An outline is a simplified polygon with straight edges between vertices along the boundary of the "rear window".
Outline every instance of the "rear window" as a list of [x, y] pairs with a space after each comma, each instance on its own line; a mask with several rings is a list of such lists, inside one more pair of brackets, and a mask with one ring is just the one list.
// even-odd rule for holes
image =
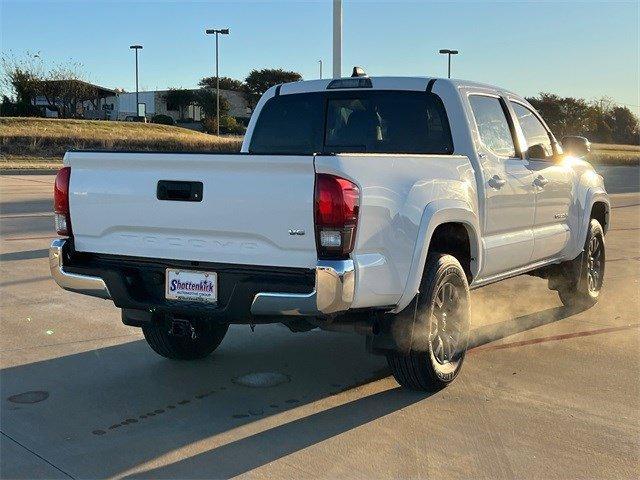
[[437, 154], [451, 154], [453, 150], [449, 126], [442, 102], [436, 95], [425, 92], [377, 91], [360, 91], [354, 92], [322, 92], [303, 94], [281, 95], [269, 100], [261, 112], [256, 124], [249, 149], [251, 153], [280, 154], [308, 154], [325, 152], [410, 153]]

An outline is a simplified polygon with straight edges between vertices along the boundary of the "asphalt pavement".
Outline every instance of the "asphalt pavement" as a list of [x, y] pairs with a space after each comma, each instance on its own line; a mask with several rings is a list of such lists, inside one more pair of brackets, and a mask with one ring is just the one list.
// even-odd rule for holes
[[[61, 291], [48, 276], [47, 251], [52, 236], [51, 175], [0, 176], [0, 477], [9, 478], [405, 478], [639, 478], [640, 451], [640, 168], [610, 167], [602, 171], [613, 202], [612, 225], [607, 238], [607, 261], [604, 292], [597, 306], [582, 312], [566, 311], [544, 281], [526, 275], [473, 291], [472, 349], [457, 380], [441, 392], [426, 394], [403, 391], [389, 375], [384, 358], [367, 355], [362, 336], [319, 331], [294, 334], [282, 326], [234, 326], [213, 356], [197, 362], [172, 362], [152, 353], [138, 329], [121, 325], [119, 312], [111, 302]], [[262, 372], [274, 373], [281, 383], [265, 389], [241, 385], [241, 376]]]

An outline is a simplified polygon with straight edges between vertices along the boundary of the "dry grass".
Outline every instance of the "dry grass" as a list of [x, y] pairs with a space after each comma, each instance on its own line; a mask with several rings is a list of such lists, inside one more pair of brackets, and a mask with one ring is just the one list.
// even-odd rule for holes
[[0, 119], [0, 168], [49, 168], [44, 165], [60, 166], [65, 151], [72, 149], [138, 150], [143, 151], [155, 150], [172, 151], [239, 151], [242, 140], [241, 136], [219, 137], [177, 127], [162, 125], [125, 122], [8, 117]]
[[[82, 120], [67, 120], [32, 118], [0, 118], [0, 169], [47, 169], [60, 168], [63, 154], [70, 149], [84, 149], [194, 151], [239, 151], [242, 141], [242, 137], [218, 137], [177, 127], [153, 124]], [[594, 143], [588, 159], [592, 164], [621, 165], [640, 165], [640, 146], [600, 144]]]
[[599, 144], [595, 142], [592, 146], [592, 152], [587, 158], [592, 164], [611, 165], [640, 165], [640, 146], [636, 145]]
[[614, 144], [610, 144], [592, 143], [592, 148], [598, 150], [606, 150], [623, 151], [640, 153], [640, 145], [630, 145]]

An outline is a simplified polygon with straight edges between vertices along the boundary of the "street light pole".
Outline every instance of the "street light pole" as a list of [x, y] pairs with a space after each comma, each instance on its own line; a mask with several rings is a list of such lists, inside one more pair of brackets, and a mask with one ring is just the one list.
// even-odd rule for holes
[[219, 53], [218, 46], [218, 32], [216, 32], [215, 39], [215, 46], [216, 54], [215, 59], [216, 81], [216, 107], [217, 124], [216, 126], [217, 134], [219, 137], [220, 131], [219, 125], [220, 119], [219, 95], [219, 58], [218, 51]]
[[341, 76], [342, 43], [342, 0], [333, 0], [333, 78], [340, 78]]
[[451, 78], [451, 57], [452, 55], [456, 55], [460, 52], [458, 50], [442, 49], [438, 51], [441, 54], [447, 54], [448, 56], [448, 78]]
[[322, 79], [323, 77], [323, 71], [322, 73], [323, 64], [322, 60], [319, 60], [319, 78]]
[[135, 50], [135, 71], [136, 93], [136, 114], [135, 112], [136, 117], [139, 116], [139, 100], [138, 77], [138, 50], [144, 48], [140, 45], [131, 45], [130, 48], [131, 49]]
[[226, 35], [230, 33], [230, 31], [227, 27], [227, 29], [206, 29], [205, 32], [207, 34], [215, 34], [215, 59], [216, 81], [216, 113], [217, 123], [216, 130], [218, 136], [220, 133], [220, 129], [219, 125], [220, 119], [220, 108], [219, 99], [220, 95], [219, 84], [219, 72], [218, 65], [219, 67], [218, 44], [218, 35], [221, 34]]

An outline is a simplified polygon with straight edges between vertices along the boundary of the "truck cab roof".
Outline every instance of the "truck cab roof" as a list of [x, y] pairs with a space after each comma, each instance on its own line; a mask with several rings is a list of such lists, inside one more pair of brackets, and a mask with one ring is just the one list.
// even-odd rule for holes
[[[518, 97], [518, 95], [503, 88], [497, 86], [461, 79], [454, 79], [435, 77], [411, 77], [389, 76], [375, 76], [373, 77], [356, 77], [359, 78], [368, 78], [371, 82], [371, 87], [361, 88], [368, 90], [395, 90], [422, 91], [426, 90], [431, 81], [437, 81], [437, 83], [446, 83], [456, 89], [473, 87], [487, 90]], [[279, 88], [279, 94], [309, 93], [314, 92], [326, 91], [329, 85], [335, 79], [316, 79], [282, 84], [276, 87], [272, 87], [274, 90]], [[359, 88], [335, 88], [335, 90], [353, 90]], [[355, 77], [343, 77], [342, 80], [347, 80]]]

